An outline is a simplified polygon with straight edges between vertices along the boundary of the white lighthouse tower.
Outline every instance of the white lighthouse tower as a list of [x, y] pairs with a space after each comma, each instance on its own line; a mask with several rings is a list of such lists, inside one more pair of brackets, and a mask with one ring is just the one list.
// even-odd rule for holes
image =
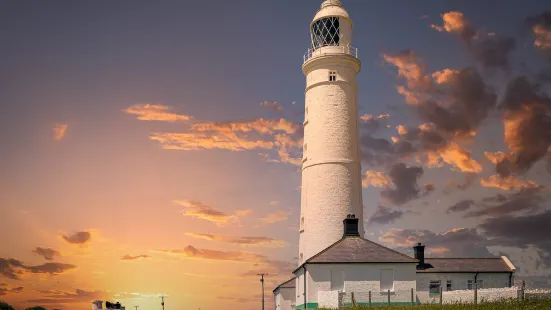
[[311, 46], [304, 58], [303, 72], [306, 77], [304, 135], [302, 175], [299, 256], [299, 265], [337, 241], [343, 237], [343, 219], [353, 213], [359, 220], [359, 236], [364, 237], [360, 155], [357, 75], [360, 71], [361, 65], [356, 48], [351, 47], [353, 23], [340, 0], [325, 0], [310, 25], [311, 37]]

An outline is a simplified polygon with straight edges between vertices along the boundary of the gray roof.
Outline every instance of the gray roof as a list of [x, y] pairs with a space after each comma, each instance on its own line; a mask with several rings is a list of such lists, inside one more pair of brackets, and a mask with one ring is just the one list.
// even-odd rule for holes
[[281, 288], [295, 288], [295, 282], [296, 277], [294, 277], [284, 282], [275, 288], [273, 291], [275, 294], [275, 291]]
[[418, 260], [407, 255], [398, 252], [363, 238], [354, 236], [346, 236], [324, 250], [305, 261], [304, 264], [339, 263], [417, 263]]
[[417, 273], [431, 273], [448, 272], [452, 273], [455, 272], [459, 273], [466, 272], [506, 272], [508, 273], [513, 271], [502, 258], [425, 258], [425, 266], [417, 269]]

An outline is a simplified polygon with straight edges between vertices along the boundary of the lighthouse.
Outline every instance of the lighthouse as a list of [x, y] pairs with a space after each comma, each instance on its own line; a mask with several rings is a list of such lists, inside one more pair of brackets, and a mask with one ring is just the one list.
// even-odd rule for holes
[[358, 95], [357, 76], [361, 68], [361, 63], [358, 57], [358, 50], [352, 46], [353, 22], [339, 0], [324, 0], [310, 25], [310, 47], [305, 55], [302, 70], [306, 78], [305, 100], [304, 137], [302, 172], [299, 256], [299, 266], [343, 237], [343, 219], [352, 214], [359, 219], [358, 228], [360, 237], [364, 237], [359, 136]]

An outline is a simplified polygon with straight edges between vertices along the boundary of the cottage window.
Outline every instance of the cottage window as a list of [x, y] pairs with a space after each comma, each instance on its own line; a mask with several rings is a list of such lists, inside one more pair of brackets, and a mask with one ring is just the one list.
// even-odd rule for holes
[[476, 281], [477, 285], [477, 289], [482, 289], [483, 287], [483, 280], [478, 280]]
[[439, 280], [435, 281], [430, 281], [429, 286], [429, 294], [431, 295], [435, 294], [439, 294], [440, 292], [441, 285], [441, 281]]
[[473, 280], [468, 280], [467, 287], [468, 290], [472, 290], [473, 288]]
[[394, 271], [391, 269], [383, 269], [381, 271], [380, 286], [380, 290], [383, 291], [392, 290], [394, 289], [393, 285], [394, 277]]
[[447, 280], [447, 282], [446, 287], [447, 291], [452, 291], [452, 282], [451, 280]]
[[344, 289], [344, 273], [343, 271], [339, 271], [331, 270], [331, 291], [343, 291]]

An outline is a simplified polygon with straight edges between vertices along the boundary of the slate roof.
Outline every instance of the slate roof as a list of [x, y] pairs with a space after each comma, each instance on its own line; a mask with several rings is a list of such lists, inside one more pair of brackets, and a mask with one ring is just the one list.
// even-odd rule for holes
[[474, 272], [513, 272], [513, 271], [502, 258], [425, 258], [425, 266], [417, 266], [417, 273], [434, 273], [447, 272], [451, 273]]
[[275, 294], [275, 291], [281, 288], [295, 288], [295, 282], [296, 277], [294, 277], [284, 282], [275, 288], [273, 291]]
[[341, 239], [324, 250], [305, 261], [296, 271], [306, 264], [341, 263], [418, 263], [417, 259], [393, 250], [371, 241], [360, 237], [352, 236], [346, 236]]

